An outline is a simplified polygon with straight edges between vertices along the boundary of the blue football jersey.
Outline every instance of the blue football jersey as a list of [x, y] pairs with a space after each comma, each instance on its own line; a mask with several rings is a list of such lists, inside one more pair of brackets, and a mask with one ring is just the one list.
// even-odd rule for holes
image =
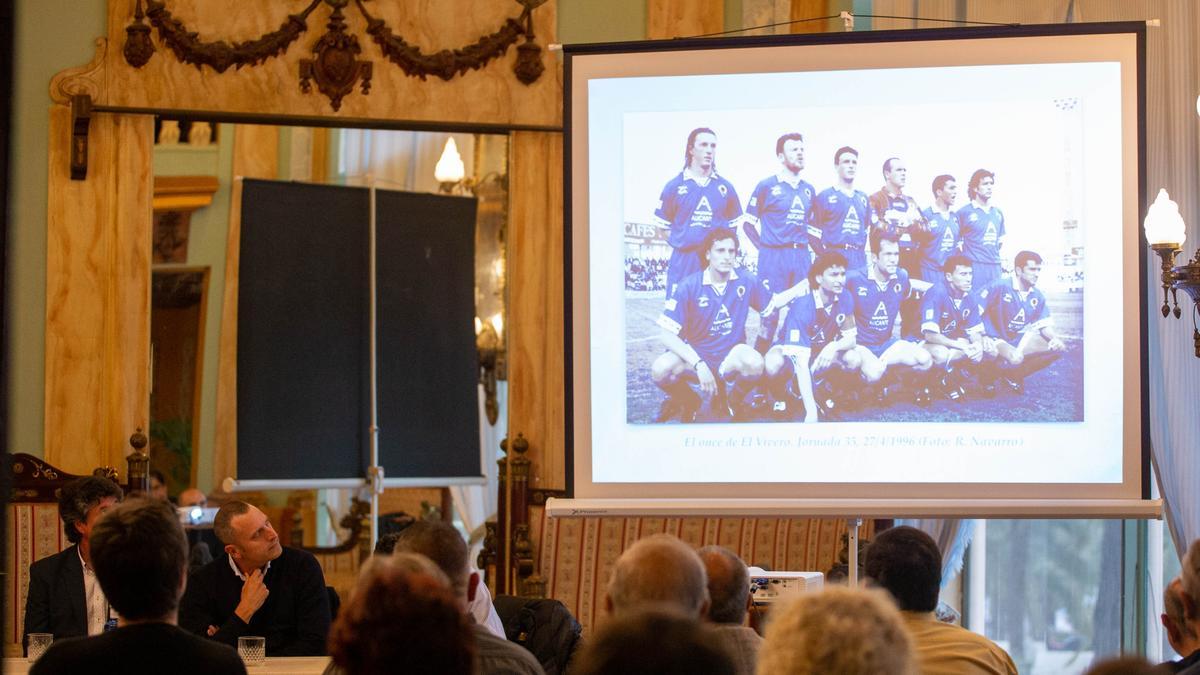
[[932, 286], [922, 299], [921, 314], [921, 331], [933, 331], [951, 339], [961, 339], [966, 337], [969, 332], [982, 331], [982, 321], [979, 297], [973, 292], [961, 294], [944, 282]]
[[734, 346], [745, 340], [745, 327], [750, 308], [763, 310], [772, 296], [754, 275], [744, 270], [734, 272], [722, 292], [713, 286], [707, 269], [683, 279], [665, 306], [658, 320], [660, 326], [677, 335], [694, 348], [703, 359], [711, 364], [719, 364]]
[[811, 207], [808, 227], [809, 241], [819, 240], [823, 248], [850, 248], [865, 249], [869, 227], [876, 222], [874, 212], [869, 205], [867, 196], [864, 192], [855, 190], [853, 195], [848, 195], [835, 188], [831, 187], [818, 194]]
[[840, 338], [842, 329], [851, 327], [854, 316], [854, 305], [849, 293], [844, 291], [836, 296], [827, 304], [823, 302], [823, 292], [819, 290], [794, 299], [789, 305], [788, 313], [784, 323], [782, 344], [807, 347], [816, 352], [822, 349], [829, 343]]
[[804, 244], [807, 240], [807, 221], [811, 203], [816, 193], [812, 185], [801, 179], [795, 186], [776, 175], [760, 181], [751, 195], [745, 212], [758, 224], [761, 242], [764, 246], [779, 247], [794, 244]]
[[1037, 330], [1049, 324], [1050, 312], [1042, 292], [1035, 287], [1026, 292], [1018, 291], [1012, 278], [1004, 277], [994, 285], [981, 291], [981, 302], [983, 306], [985, 329], [989, 335], [1013, 342], [1020, 339], [1021, 335], [1029, 330]]
[[964, 255], [975, 262], [1000, 263], [1000, 240], [1006, 234], [1004, 217], [999, 208], [993, 206], [986, 210], [976, 207], [972, 202], [957, 211], [957, 216]]
[[847, 274], [846, 287], [853, 298], [858, 344], [866, 346], [876, 346], [884, 344], [892, 335], [901, 302], [910, 295], [911, 287], [908, 272], [902, 268], [898, 268], [896, 273], [882, 287], [875, 279], [868, 275], [868, 270], [854, 270]]
[[922, 236], [919, 247], [921, 263], [934, 269], [941, 270], [946, 259], [958, 249], [960, 238], [960, 230], [957, 215], [953, 212], [942, 213], [930, 207], [923, 210], [923, 214], [928, 224], [928, 233]]
[[669, 227], [668, 243], [676, 249], [691, 250], [700, 247], [709, 230], [714, 227], [727, 225], [742, 213], [740, 201], [732, 184], [715, 173], [706, 180], [702, 182], [685, 170], [667, 183], [662, 192], [655, 214], [656, 223], [661, 227]]

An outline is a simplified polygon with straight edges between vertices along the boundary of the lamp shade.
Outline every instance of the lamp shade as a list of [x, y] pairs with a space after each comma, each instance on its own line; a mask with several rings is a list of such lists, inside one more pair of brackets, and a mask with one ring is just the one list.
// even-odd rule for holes
[[449, 137], [446, 142], [443, 151], [435, 167], [435, 179], [440, 183], [458, 183], [465, 177], [465, 167], [453, 137]]
[[1145, 234], [1150, 245], [1161, 244], [1173, 244], [1179, 247], [1184, 243], [1186, 237], [1185, 230], [1185, 224], [1179, 211], [1177, 203], [1171, 200], [1165, 188], [1160, 190], [1156, 198], [1149, 208], [1144, 221]]

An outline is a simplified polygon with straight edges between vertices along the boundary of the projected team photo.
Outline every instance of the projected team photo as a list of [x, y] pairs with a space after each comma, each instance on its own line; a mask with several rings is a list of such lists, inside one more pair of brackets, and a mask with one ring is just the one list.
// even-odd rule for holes
[[1081, 422], [1084, 411], [1085, 180], [1079, 100], [1067, 96], [1045, 100], [892, 105], [886, 110], [870, 105], [672, 112], [624, 113], [624, 285], [627, 423], [646, 425], [712, 422]]

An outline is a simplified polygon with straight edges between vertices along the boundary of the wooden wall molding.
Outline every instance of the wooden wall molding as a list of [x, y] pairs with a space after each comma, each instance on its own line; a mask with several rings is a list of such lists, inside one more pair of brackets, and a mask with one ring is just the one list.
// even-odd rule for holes
[[234, 130], [233, 161], [234, 183], [231, 196], [227, 239], [221, 327], [218, 345], [217, 399], [212, 482], [215, 491], [219, 491], [225, 478], [237, 476], [237, 379], [238, 301], [240, 257], [240, 227], [244, 178], [274, 179], [278, 177], [278, 146], [279, 136], [277, 128], [269, 126], [235, 125]]
[[94, 100], [101, 98], [104, 92], [104, 68], [108, 43], [107, 38], [96, 38], [95, 43], [95, 54], [89, 63], [62, 71], [55, 75], [50, 82], [50, 98], [56, 103], [69, 105], [72, 95], [88, 95]]
[[724, 31], [724, 0], [647, 0], [646, 14], [647, 22], [647, 39], [663, 39], [692, 37]]
[[148, 427], [152, 189], [151, 162], [153, 118], [99, 114], [92, 117], [90, 150], [94, 166], [86, 182], [69, 180], [71, 110], [55, 105], [50, 112], [49, 179], [50, 186], [47, 225], [44, 458], [49, 463], [80, 475], [95, 466], [123, 467], [130, 434], [138, 427]]
[[563, 211], [563, 134], [544, 132], [515, 132], [510, 137], [510, 211], [508, 245], [509, 420], [508, 427], [511, 440], [523, 433], [531, 445], [526, 457], [532, 460], [531, 488], [565, 488], [564, 378]]
[[192, 211], [210, 205], [214, 195], [219, 188], [219, 182], [217, 176], [194, 175], [196, 176], [155, 176], [153, 180], [153, 208], [154, 212], [167, 211]]

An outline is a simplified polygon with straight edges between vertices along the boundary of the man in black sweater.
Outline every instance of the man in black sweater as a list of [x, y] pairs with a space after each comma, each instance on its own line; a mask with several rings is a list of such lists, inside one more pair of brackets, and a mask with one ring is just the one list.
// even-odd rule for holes
[[245, 667], [234, 650], [191, 635], [176, 626], [177, 608], [186, 583], [188, 544], [173, 509], [164, 501], [136, 499], [114, 507], [96, 524], [91, 534], [91, 563], [105, 596], [119, 615], [118, 627], [101, 635], [56, 641], [31, 669], [31, 675], [47, 675], [91, 672], [133, 675], [170, 672], [174, 675], [245, 675]]
[[180, 625], [188, 630], [234, 647], [240, 636], [265, 636], [267, 656], [303, 656], [324, 655], [331, 621], [329, 602], [322, 571], [314, 556], [301, 550], [282, 547], [277, 535], [263, 511], [243, 502], [235, 501], [223, 505], [214, 519], [213, 531], [223, 544], [225, 553], [192, 575], [180, 609]]

